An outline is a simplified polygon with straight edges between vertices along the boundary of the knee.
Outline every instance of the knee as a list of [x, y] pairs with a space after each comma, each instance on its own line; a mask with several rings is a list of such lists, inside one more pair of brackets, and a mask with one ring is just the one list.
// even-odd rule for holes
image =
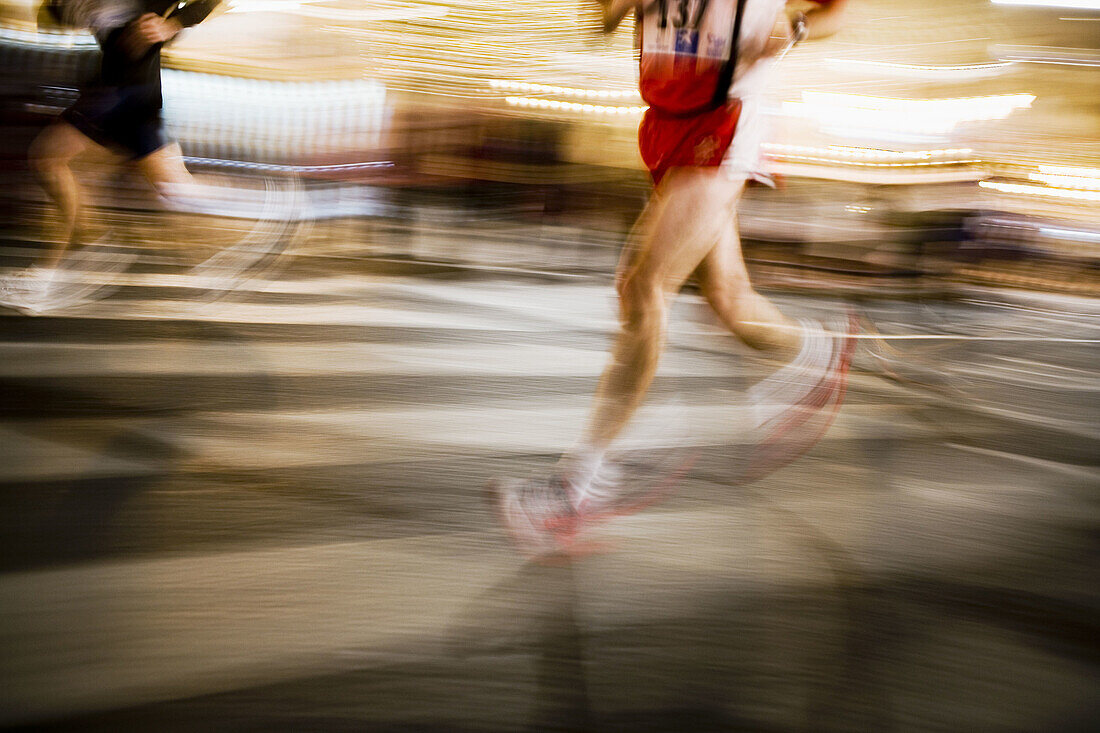
[[634, 329], [652, 327], [663, 328], [667, 307], [666, 296], [658, 279], [637, 271], [627, 275], [622, 281], [619, 288], [620, 302], [620, 317], [625, 327]]
[[28, 163], [31, 171], [37, 176], [42, 177], [48, 174], [53, 166], [53, 159], [39, 150], [32, 147], [28, 154]]
[[32, 172], [40, 178], [46, 178], [54, 176], [59, 172], [64, 170], [69, 164], [68, 160], [38, 146], [33, 146], [28, 153], [28, 163]]

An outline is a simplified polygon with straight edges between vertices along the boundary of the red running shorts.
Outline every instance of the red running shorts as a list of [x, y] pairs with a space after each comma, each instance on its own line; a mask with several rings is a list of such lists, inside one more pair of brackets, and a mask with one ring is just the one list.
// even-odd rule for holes
[[642, 158], [657, 186], [670, 169], [677, 167], [715, 167], [720, 166], [733, 139], [741, 109], [740, 100], [731, 100], [724, 107], [690, 116], [677, 116], [661, 112], [651, 107], [646, 112], [639, 128], [639, 146]]

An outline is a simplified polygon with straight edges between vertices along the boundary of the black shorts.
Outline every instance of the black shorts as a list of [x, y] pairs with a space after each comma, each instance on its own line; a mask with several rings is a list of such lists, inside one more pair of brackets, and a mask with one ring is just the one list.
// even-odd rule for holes
[[145, 100], [143, 94], [129, 94], [124, 90], [107, 89], [84, 92], [74, 105], [61, 114], [61, 118], [95, 142], [134, 160], [142, 158], [165, 146], [166, 140], [163, 130], [160, 105]]

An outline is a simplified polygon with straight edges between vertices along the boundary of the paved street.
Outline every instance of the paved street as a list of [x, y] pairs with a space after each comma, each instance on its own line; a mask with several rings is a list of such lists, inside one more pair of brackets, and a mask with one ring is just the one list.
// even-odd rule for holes
[[[385, 276], [314, 263], [217, 300], [197, 297], [186, 277], [160, 272], [117, 275], [113, 297], [40, 318], [0, 315], [4, 523], [0, 529], [0, 717], [5, 724], [36, 722], [51, 730], [300, 730], [1085, 731], [1097, 714], [1096, 467], [1098, 394], [1096, 301], [976, 291], [953, 301], [865, 301], [858, 304], [884, 334], [898, 338], [891, 380], [861, 353], [845, 406], [825, 439], [804, 458], [757, 483], [739, 486], [733, 478], [745, 448], [742, 390], [769, 370], [721, 333], [692, 294], [676, 305], [674, 335], [651, 402], [630, 441], [648, 451], [699, 449], [699, 457], [675, 496], [659, 506], [592, 531], [597, 551], [570, 565], [531, 565], [513, 551], [480, 496], [488, 478], [545, 469], [577, 437], [614, 322], [610, 286], [597, 278], [539, 279], [514, 275]], [[782, 295], [778, 302], [795, 316], [841, 313], [846, 304], [829, 297]]]
[[[676, 303], [669, 346], [649, 401], [623, 442], [629, 487], [643, 493], [673, 477], [676, 492], [649, 510], [592, 528], [574, 562], [529, 562], [512, 547], [482, 495], [491, 478], [545, 472], [578, 439], [615, 324], [610, 271], [649, 188], [636, 149], [641, 112], [631, 27], [598, 38], [593, 3], [480, 0], [236, 3], [165, 50], [165, 121], [202, 180], [226, 185], [196, 213], [167, 213], [139, 180], [89, 159], [76, 167], [90, 188], [92, 244], [66, 261], [88, 287], [69, 304], [33, 318], [0, 306], [0, 729], [48, 731], [492, 733], [510, 731], [793, 733], [1085, 733], [1100, 719], [1100, 597], [1096, 582], [1100, 471], [1100, 299], [992, 288], [1097, 294], [1096, 13], [1019, 7], [983, 0], [854, 2], [842, 33], [791, 52], [764, 104], [776, 125], [764, 148], [780, 188], [747, 192], [739, 221], [754, 280], [792, 317], [840, 316], [854, 307], [884, 338], [860, 342], [844, 406], [823, 439], [800, 459], [755, 483], [742, 481], [752, 449], [744, 390], [775, 368], [731, 340], [690, 292]], [[0, 15], [0, 275], [22, 269], [63, 234], [26, 166], [28, 143], [74, 95], [96, 62], [91, 36], [34, 32], [38, 3], [7, 3]], [[187, 268], [225, 251], [264, 274], [227, 293]]]

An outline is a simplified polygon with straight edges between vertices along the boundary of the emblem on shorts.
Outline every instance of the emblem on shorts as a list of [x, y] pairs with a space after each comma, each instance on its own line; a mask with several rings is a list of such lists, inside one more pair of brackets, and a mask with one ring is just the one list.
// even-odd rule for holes
[[710, 162], [718, 151], [718, 141], [716, 136], [711, 135], [704, 138], [696, 144], [694, 150], [695, 164], [700, 165]]

